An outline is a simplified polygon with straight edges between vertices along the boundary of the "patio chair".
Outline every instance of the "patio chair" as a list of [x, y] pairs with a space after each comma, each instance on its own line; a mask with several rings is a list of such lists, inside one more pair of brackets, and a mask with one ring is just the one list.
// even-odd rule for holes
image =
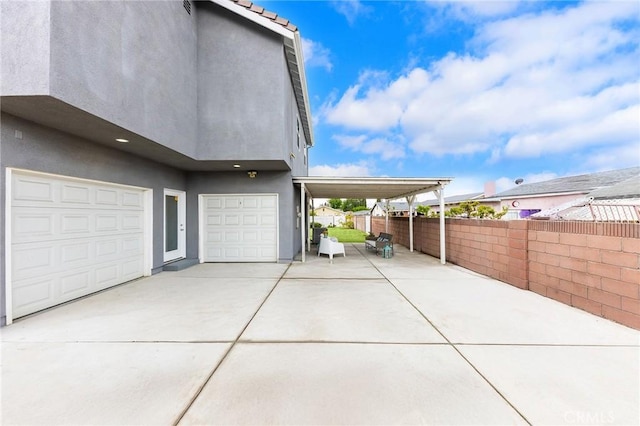
[[335, 237], [322, 237], [319, 244], [318, 251], [318, 257], [321, 254], [327, 254], [332, 262], [334, 254], [341, 254], [344, 256], [346, 256], [344, 244], [339, 242]]

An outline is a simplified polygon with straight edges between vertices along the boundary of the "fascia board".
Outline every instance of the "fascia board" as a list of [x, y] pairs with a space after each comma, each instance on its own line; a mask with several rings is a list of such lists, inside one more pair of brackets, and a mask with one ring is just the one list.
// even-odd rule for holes
[[209, 1], [235, 13], [280, 35], [289, 39], [294, 39], [294, 32], [293, 32], [274, 22], [254, 12], [236, 4], [228, 0], [209, 0]]

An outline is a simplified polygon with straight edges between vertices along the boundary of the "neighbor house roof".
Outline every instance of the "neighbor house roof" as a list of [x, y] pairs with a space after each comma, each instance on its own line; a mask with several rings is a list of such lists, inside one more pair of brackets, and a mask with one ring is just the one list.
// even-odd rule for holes
[[620, 199], [594, 199], [590, 196], [588, 197], [581, 197], [550, 209], [545, 210], [531, 215], [531, 219], [571, 220], [576, 221], [603, 221], [626, 222], [638, 222], [640, 211], [640, 197]]
[[609, 187], [631, 178], [640, 174], [640, 167], [633, 167], [624, 169], [572, 176], [554, 179], [542, 182], [527, 184], [522, 184], [506, 191], [496, 194], [494, 198], [508, 198], [546, 194], [579, 193], [588, 193], [598, 188]]
[[285, 54], [289, 66], [296, 102], [300, 112], [302, 128], [308, 145], [314, 145], [310, 104], [309, 103], [302, 48], [302, 42], [297, 27], [288, 20], [250, 1], [242, 0], [209, 0], [216, 4], [234, 12], [282, 36], [284, 40]]
[[590, 192], [588, 195], [596, 200], [605, 199], [613, 199], [640, 198], [640, 174], [639, 174], [609, 187], [600, 188]]
[[[482, 199], [484, 192], [476, 192], [472, 193], [459, 195], [449, 197], [445, 197], [444, 202], [446, 204], [455, 204], [471, 200], [477, 200]], [[434, 206], [439, 206], [439, 202], [436, 198], [431, 200], [427, 200], [420, 203], [423, 205]]]

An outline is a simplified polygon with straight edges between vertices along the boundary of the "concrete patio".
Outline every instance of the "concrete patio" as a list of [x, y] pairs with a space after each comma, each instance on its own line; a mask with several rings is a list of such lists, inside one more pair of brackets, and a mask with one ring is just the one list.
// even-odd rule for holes
[[640, 332], [451, 265], [440, 265], [438, 260], [397, 246], [393, 259], [382, 259], [358, 244], [347, 246], [347, 256], [329, 260], [311, 253], [304, 264], [201, 264], [179, 272], [165, 272], [20, 320], [2, 329], [1, 424], [514, 424], [640, 424]]

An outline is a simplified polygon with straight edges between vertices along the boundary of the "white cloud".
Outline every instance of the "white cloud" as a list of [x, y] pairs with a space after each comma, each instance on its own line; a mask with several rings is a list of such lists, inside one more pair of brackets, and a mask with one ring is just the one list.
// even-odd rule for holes
[[365, 135], [349, 136], [351, 135], [334, 135], [333, 139], [338, 142], [339, 146], [352, 151], [370, 155], [378, 155], [384, 160], [397, 159], [405, 157], [405, 150], [402, 143], [388, 139], [389, 138], [378, 137], [370, 139]]
[[349, 24], [352, 25], [359, 16], [367, 14], [371, 12], [371, 8], [365, 5], [359, 0], [335, 0], [331, 2], [331, 3], [335, 10], [346, 18]]
[[366, 71], [361, 74], [357, 84], [350, 87], [336, 104], [331, 99], [323, 107], [321, 112], [328, 123], [354, 129], [383, 130], [397, 126], [403, 113], [404, 106], [413, 100], [417, 90], [428, 82], [428, 75], [423, 69], [414, 69], [414, 70], [392, 82], [388, 82], [386, 73]]
[[469, 20], [480, 17], [484, 18], [502, 16], [513, 12], [518, 8], [521, 3], [519, 0], [505, 0], [501, 1], [491, 0], [475, 0], [471, 1], [457, 0], [453, 1], [441, 0], [428, 0], [428, 3], [443, 10], [454, 17], [463, 20]]
[[[367, 134], [368, 140], [396, 135], [415, 153], [446, 154], [485, 154], [491, 164], [511, 158], [526, 158], [575, 152], [585, 148], [626, 147], [637, 146], [640, 138], [638, 119], [640, 112], [640, 73], [636, 62], [640, 52], [640, 35], [637, 2], [587, 2], [582, 4], [504, 19], [488, 21], [479, 26], [469, 45], [474, 49], [465, 55], [450, 54], [434, 63], [427, 69], [416, 68], [393, 80], [387, 74], [367, 72], [339, 98], [327, 101], [320, 113], [322, 120], [342, 128], [343, 134], [352, 131]], [[485, 8], [500, 7], [482, 1], [482, 5], [467, 3], [465, 7]]]
[[306, 38], [302, 38], [302, 47], [305, 65], [309, 67], [320, 67], [329, 72], [333, 69], [333, 65], [331, 61], [331, 53], [329, 49], [325, 47], [320, 43]]
[[367, 177], [371, 176], [371, 166], [363, 161], [364, 162], [331, 165], [322, 165], [314, 166], [309, 168], [309, 176], [347, 177]]

